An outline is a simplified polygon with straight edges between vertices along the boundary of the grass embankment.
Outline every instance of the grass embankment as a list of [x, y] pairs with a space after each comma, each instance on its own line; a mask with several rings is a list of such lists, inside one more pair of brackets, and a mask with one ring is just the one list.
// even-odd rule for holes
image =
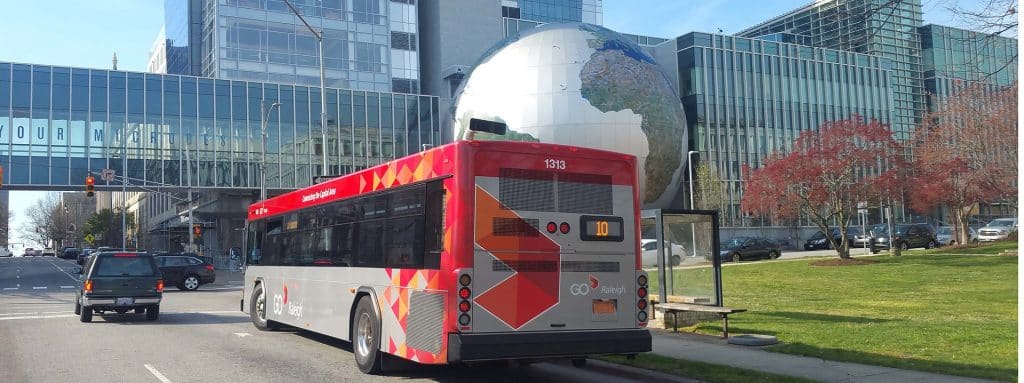
[[[973, 247], [913, 250], [900, 257], [882, 256], [869, 258], [879, 262], [867, 265], [827, 267], [812, 266], [813, 260], [756, 263], [722, 268], [725, 306], [747, 308], [748, 312], [730, 317], [730, 332], [776, 335], [782, 343], [768, 350], [778, 352], [819, 357], [830, 360], [845, 361], [948, 374], [1012, 381], [1017, 378], [1017, 256], [983, 256], [1018, 248], [1015, 240]], [[703, 286], [708, 273], [690, 269], [676, 273], [676, 286], [686, 286], [686, 277], [698, 279]], [[696, 325], [697, 332], [720, 335], [720, 323], [713, 321]]]

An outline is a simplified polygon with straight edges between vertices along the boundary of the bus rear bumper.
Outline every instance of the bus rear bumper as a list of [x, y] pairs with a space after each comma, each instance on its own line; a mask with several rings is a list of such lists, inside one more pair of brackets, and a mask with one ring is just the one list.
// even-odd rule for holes
[[652, 351], [652, 339], [648, 329], [569, 331], [561, 332], [468, 334], [448, 334], [448, 362], [509, 359], [556, 358], [608, 354], [632, 354]]

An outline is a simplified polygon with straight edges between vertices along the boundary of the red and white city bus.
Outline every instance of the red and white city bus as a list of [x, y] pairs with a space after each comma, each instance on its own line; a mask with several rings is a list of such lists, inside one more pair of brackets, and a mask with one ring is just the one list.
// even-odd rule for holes
[[537, 360], [568, 358], [581, 363], [588, 354], [634, 354], [652, 350], [648, 329], [647, 275], [639, 267], [639, 209], [636, 157], [613, 152], [549, 144], [491, 141], [458, 141], [250, 205], [248, 213], [245, 284], [241, 306], [258, 329], [273, 329], [283, 324], [351, 341], [357, 364], [364, 373], [380, 372], [382, 352], [424, 364], [437, 364], [510, 359]]

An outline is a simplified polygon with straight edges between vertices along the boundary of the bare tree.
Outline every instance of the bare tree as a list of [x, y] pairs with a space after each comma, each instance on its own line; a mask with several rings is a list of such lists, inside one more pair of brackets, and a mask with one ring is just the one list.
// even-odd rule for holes
[[969, 29], [995, 36], [1003, 36], [1016, 38], [1018, 23], [1017, 9], [1018, 5], [1016, 0], [984, 0], [973, 6], [964, 6], [958, 2], [946, 7], [949, 11], [962, 20]]
[[55, 238], [53, 229], [55, 224], [55, 212], [60, 208], [60, 200], [57, 193], [46, 193], [43, 197], [36, 201], [36, 203], [27, 208], [25, 212], [26, 216], [26, 220], [23, 225], [19, 228], [19, 233], [21, 237], [31, 242], [44, 246], [51, 245], [51, 240]]

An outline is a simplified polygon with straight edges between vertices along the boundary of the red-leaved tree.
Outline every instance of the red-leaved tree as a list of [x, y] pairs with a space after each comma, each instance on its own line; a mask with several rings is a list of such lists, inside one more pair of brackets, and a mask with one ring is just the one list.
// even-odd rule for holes
[[859, 202], [877, 203], [891, 196], [898, 196], [898, 181], [906, 168], [902, 154], [903, 147], [894, 140], [892, 132], [878, 121], [868, 121], [855, 114], [850, 119], [825, 123], [817, 130], [804, 131], [797, 138], [788, 153], [774, 153], [768, 156], [761, 167], [756, 169], [744, 169], [745, 182], [741, 206], [744, 211], [779, 219], [807, 217], [824, 233], [830, 233], [834, 222], [838, 228], [842, 238], [838, 242], [830, 235], [826, 235], [833, 248], [838, 250], [839, 258], [850, 258], [846, 230], [855, 214]]
[[943, 206], [949, 209], [957, 237], [957, 243], [968, 243], [967, 221], [976, 204], [1006, 199], [1015, 200], [1017, 195], [1017, 85], [998, 90], [986, 84], [959, 84], [950, 97], [934, 99], [935, 110], [927, 115], [915, 135], [914, 187], [909, 189], [911, 209], [921, 212]]

